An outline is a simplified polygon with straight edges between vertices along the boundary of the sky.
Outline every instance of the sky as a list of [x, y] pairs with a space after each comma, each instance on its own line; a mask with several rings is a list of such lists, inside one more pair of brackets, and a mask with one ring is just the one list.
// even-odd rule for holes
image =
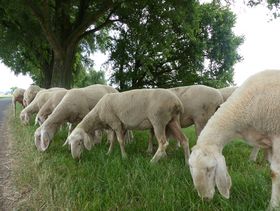
[[[247, 7], [242, 3], [244, 1], [234, 1], [239, 3], [236, 3], [231, 7], [233, 12], [237, 15], [237, 19], [235, 27], [233, 29], [236, 35], [241, 35], [245, 36], [245, 40], [238, 50], [239, 54], [243, 57], [243, 60], [234, 66], [234, 81], [236, 85], [240, 85], [251, 75], [257, 72], [267, 69], [280, 69], [280, 60], [279, 56], [280, 46], [280, 18], [276, 19], [273, 19], [270, 11], [266, 7], [261, 5], [256, 7], [251, 8]], [[27, 88], [32, 82], [31, 77], [21, 75], [15, 76], [4, 64], [0, 63], [0, 92], [5, 92], [10, 90], [10, 88], [15, 86], [23, 88]], [[106, 56], [100, 53], [96, 53], [92, 57], [94, 60], [96, 69], [100, 69], [101, 65], [106, 61]]]

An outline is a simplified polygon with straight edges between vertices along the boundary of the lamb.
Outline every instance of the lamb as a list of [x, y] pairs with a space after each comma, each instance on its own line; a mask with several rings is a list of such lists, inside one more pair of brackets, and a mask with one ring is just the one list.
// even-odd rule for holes
[[60, 125], [64, 123], [69, 122], [75, 125], [81, 121], [90, 111], [105, 94], [110, 93], [115, 93], [119, 91], [109, 86], [96, 84], [97, 85], [92, 85], [87, 87], [81, 88], [75, 88], [68, 91], [67, 92], [61, 101], [43, 124], [36, 130], [34, 135], [35, 139], [35, 145], [39, 151], [45, 151], [49, 145]]
[[[124, 147], [124, 134], [126, 130], [140, 129], [139, 130], [153, 129], [158, 142], [158, 149], [151, 161], [153, 163], [158, 161], [162, 157], [166, 155], [165, 149], [168, 145], [165, 130], [170, 129], [175, 137], [179, 140], [184, 149], [185, 159], [186, 163], [189, 156], [189, 147], [188, 142], [181, 130], [179, 122], [179, 115], [183, 113], [183, 106], [178, 97], [168, 90], [162, 89], [140, 89], [118, 93], [106, 94], [89, 113], [84, 118], [75, 128], [67, 139], [65, 143], [70, 145], [73, 158], [79, 158], [84, 145], [87, 149], [90, 145], [90, 132], [100, 129], [111, 129], [115, 132], [120, 145], [121, 153], [123, 158], [127, 157]], [[108, 153], [112, 152], [113, 144], [114, 142], [111, 142]]]
[[23, 99], [23, 97], [25, 90], [21, 88], [16, 88], [13, 93], [12, 104], [14, 107], [14, 114], [16, 117], [16, 102], [20, 103], [24, 108]]
[[[191, 86], [178, 87], [169, 89], [172, 92], [180, 99], [182, 103], [184, 108], [184, 112], [180, 117], [180, 124], [182, 128], [188, 127], [194, 124], [196, 131], [197, 137], [206, 124], [208, 120], [216, 111], [223, 102], [223, 99], [220, 92], [214, 88], [202, 85], [193, 85]], [[151, 153], [153, 145], [152, 144], [152, 134], [149, 138], [149, 144], [147, 152]]]
[[45, 90], [36, 85], [30, 85], [24, 93], [23, 103], [25, 107], [29, 105], [33, 100], [38, 92], [42, 90]]
[[224, 157], [222, 154], [222, 148], [235, 137], [243, 137], [247, 142], [259, 147], [266, 149], [269, 154], [269, 159], [272, 176], [272, 191], [270, 203], [270, 209], [279, 208], [280, 202], [280, 112], [279, 108], [280, 100], [280, 70], [267, 70], [256, 74], [247, 79], [240, 88], [237, 89], [232, 95], [221, 107], [208, 122], [199, 137], [196, 146], [192, 147], [192, 152], [190, 156], [189, 163], [191, 173], [195, 187], [202, 198], [212, 199], [215, 191], [215, 183], [220, 193], [226, 198], [229, 198], [231, 183], [231, 179], [228, 173]]
[[37, 114], [35, 120], [35, 124], [39, 123], [40, 126], [48, 117], [53, 111], [55, 108], [60, 102], [63, 98], [67, 92], [68, 90], [63, 89], [63, 90], [56, 91], [56, 92], [51, 95], [47, 101], [41, 108]]
[[26, 108], [22, 110], [20, 114], [20, 118], [23, 123], [24, 124], [28, 124], [30, 120], [31, 115], [34, 113], [38, 112], [40, 109], [46, 102], [50, 97], [52, 95], [56, 92], [58, 91], [65, 90], [63, 91], [67, 90], [63, 88], [50, 88], [52, 89], [43, 90], [38, 92], [38, 93], [34, 99]]

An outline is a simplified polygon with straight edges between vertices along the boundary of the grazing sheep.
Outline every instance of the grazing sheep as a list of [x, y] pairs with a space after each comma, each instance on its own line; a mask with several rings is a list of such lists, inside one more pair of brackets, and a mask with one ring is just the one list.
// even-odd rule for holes
[[109, 86], [105, 85], [101, 85], [97, 84], [82, 88], [77, 88], [69, 90], [65, 95], [61, 101], [43, 124], [36, 130], [35, 135], [35, 145], [39, 151], [45, 151], [49, 145], [60, 125], [64, 123], [69, 122], [75, 124], [79, 123], [86, 115], [97, 103], [105, 94], [118, 92], [117, 90]]
[[58, 91], [65, 90], [67, 90], [63, 88], [49, 88], [51, 89], [43, 90], [39, 91], [34, 99], [26, 108], [22, 110], [20, 114], [20, 118], [23, 123], [24, 124], [28, 124], [30, 120], [31, 115], [39, 111], [40, 109], [46, 102], [50, 97], [52, 95]]
[[[182, 103], [184, 108], [184, 112], [180, 116], [180, 124], [182, 128], [188, 127], [194, 124], [196, 131], [197, 137], [206, 124], [208, 120], [216, 111], [223, 102], [221, 94], [218, 90], [211, 87], [206, 86], [202, 85], [193, 85], [191, 86], [178, 87], [169, 89], [173, 93], [179, 98]], [[152, 153], [152, 140], [153, 134], [151, 134], [149, 138], [149, 144], [147, 152]]]
[[272, 180], [272, 191], [270, 203], [270, 209], [279, 208], [280, 202], [280, 107], [280, 70], [267, 70], [256, 74], [245, 81], [242, 86], [235, 91], [232, 95], [221, 107], [208, 122], [198, 138], [197, 144], [193, 149], [189, 161], [190, 169], [195, 187], [202, 198], [212, 199], [215, 191], [215, 183], [220, 193], [226, 198], [229, 198], [231, 183], [231, 179], [228, 173], [224, 157], [222, 154], [223, 147], [236, 137], [243, 137], [247, 142], [265, 149], [269, 152], [269, 157]]
[[12, 102], [13, 107], [14, 105], [14, 114], [16, 117], [16, 102], [20, 103], [24, 108], [23, 99], [23, 97], [25, 90], [21, 88], [16, 88], [13, 93]]
[[[219, 90], [221, 93], [223, 97], [224, 103], [238, 87], [227, 87], [223, 88], [219, 89]], [[250, 155], [249, 160], [256, 161], [258, 153], [260, 149], [258, 146], [253, 146], [253, 149]], [[266, 154], [266, 151], [265, 152]]]
[[[127, 156], [124, 147], [124, 135], [126, 130], [140, 129], [139, 130], [153, 129], [158, 142], [158, 149], [151, 161], [152, 162], [157, 162], [162, 157], [166, 155], [165, 149], [168, 145], [165, 132], [167, 128], [171, 130], [174, 136], [179, 140], [183, 147], [185, 156], [186, 163], [189, 156], [189, 148], [187, 140], [181, 130], [179, 122], [179, 115], [183, 113], [183, 106], [178, 97], [168, 90], [162, 89], [140, 89], [120, 93], [106, 94], [84, 118], [73, 131], [65, 142], [71, 145], [71, 151], [73, 158], [80, 158], [82, 146], [89, 147], [91, 139], [89, 133], [99, 129], [112, 129], [116, 134], [120, 147], [123, 159]], [[112, 141], [108, 153], [112, 152], [113, 143]]]
[[39, 123], [40, 126], [48, 117], [53, 111], [55, 108], [60, 102], [63, 98], [67, 92], [69, 90], [64, 90], [66, 89], [57, 91], [51, 95], [47, 101], [41, 108], [37, 114], [35, 120], [35, 124]]
[[29, 105], [33, 100], [38, 92], [42, 90], [45, 90], [36, 85], [30, 85], [26, 90], [24, 93], [23, 102], [23, 103], [25, 107]]

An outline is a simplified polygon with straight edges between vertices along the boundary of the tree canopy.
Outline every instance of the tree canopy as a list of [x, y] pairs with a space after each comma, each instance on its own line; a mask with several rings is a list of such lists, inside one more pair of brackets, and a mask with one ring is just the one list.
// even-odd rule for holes
[[126, 13], [131, 14], [124, 24], [116, 25], [110, 48], [110, 63], [115, 71], [111, 78], [111, 83], [119, 85], [121, 90], [145, 87], [169, 87], [196, 84], [204, 84], [219, 87], [229, 85], [233, 83], [233, 65], [242, 58], [237, 54], [237, 48], [243, 41], [242, 37], [235, 36], [232, 30], [235, 23], [235, 15], [228, 8], [224, 8], [215, 3], [201, 5], [195, 1], [187, 1], [177, 5], [172, 1], [165, 1], [165, 5], [161, 7], [144, 4], [136, 10], [131, 11]]
[[44, 87], [59, 86], [68, 88], [77, 83], [76, 79], [92, 72], [86, 72], [92, 67], [93, 61], [89, 60], [89, 55], [99, 48], [103, 51], [108, 50], [110, 55], [109, 65], [113, 71], [111, 82], [120, 86], [122, 90], [145, 87], [165, 87], [200, 83], [215, 86], [224, 86], [232, 83], [233, 66], [240, 58], [237, 52], [237, 48], [242, 42], [242, 38], [234, 35], [232, 31], [235, 21], [235, 17], [229, 10], [218, 3], [202, 4], [195, 0], [139, 0], [134, 1], [126, 0], [81, 0], [77, 1], [71, 0], [66, 1], [56, 0], [0, 0], [0, 59], [16, 73], [29, 73], [36, 82]]

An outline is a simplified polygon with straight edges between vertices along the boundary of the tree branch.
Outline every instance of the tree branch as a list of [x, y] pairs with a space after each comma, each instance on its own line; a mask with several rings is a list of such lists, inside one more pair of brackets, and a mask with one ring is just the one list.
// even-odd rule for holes
[[[58, 52], [62, 52], [62, 50], [61, 46], [56, 38], [55, 34], [54, 33], [51, 29], [51, 24], [50, 24], [48, 16], [45, 11], [46, 11], [45, 9], [41, 8], [35, 3], [31, 0], [25, 0], [26, 5], [30, 8], [34, 16], [36, 17], [40, 24], [42, 29], [43, 30], [48, 41], [54, 50], [54, 51]], [[44, 5], [47, 7], [47, 5], [46, 5], [48, 1], [46, 1]]]
[[97, 20], [103, 16], [109, 9], [113, 8], [114, 5], [112, 0], [107, 0], [109, 1], [105, 1], [102, 6], [101, 9], [94, 14], [90, 13], [92, 14], [86, 16], [82, 19], [80, 24], [74, 29], [66, 41], [66, 43], [75, 43], [79, 41], [79, 38], [89, 26], [97, 22]]

